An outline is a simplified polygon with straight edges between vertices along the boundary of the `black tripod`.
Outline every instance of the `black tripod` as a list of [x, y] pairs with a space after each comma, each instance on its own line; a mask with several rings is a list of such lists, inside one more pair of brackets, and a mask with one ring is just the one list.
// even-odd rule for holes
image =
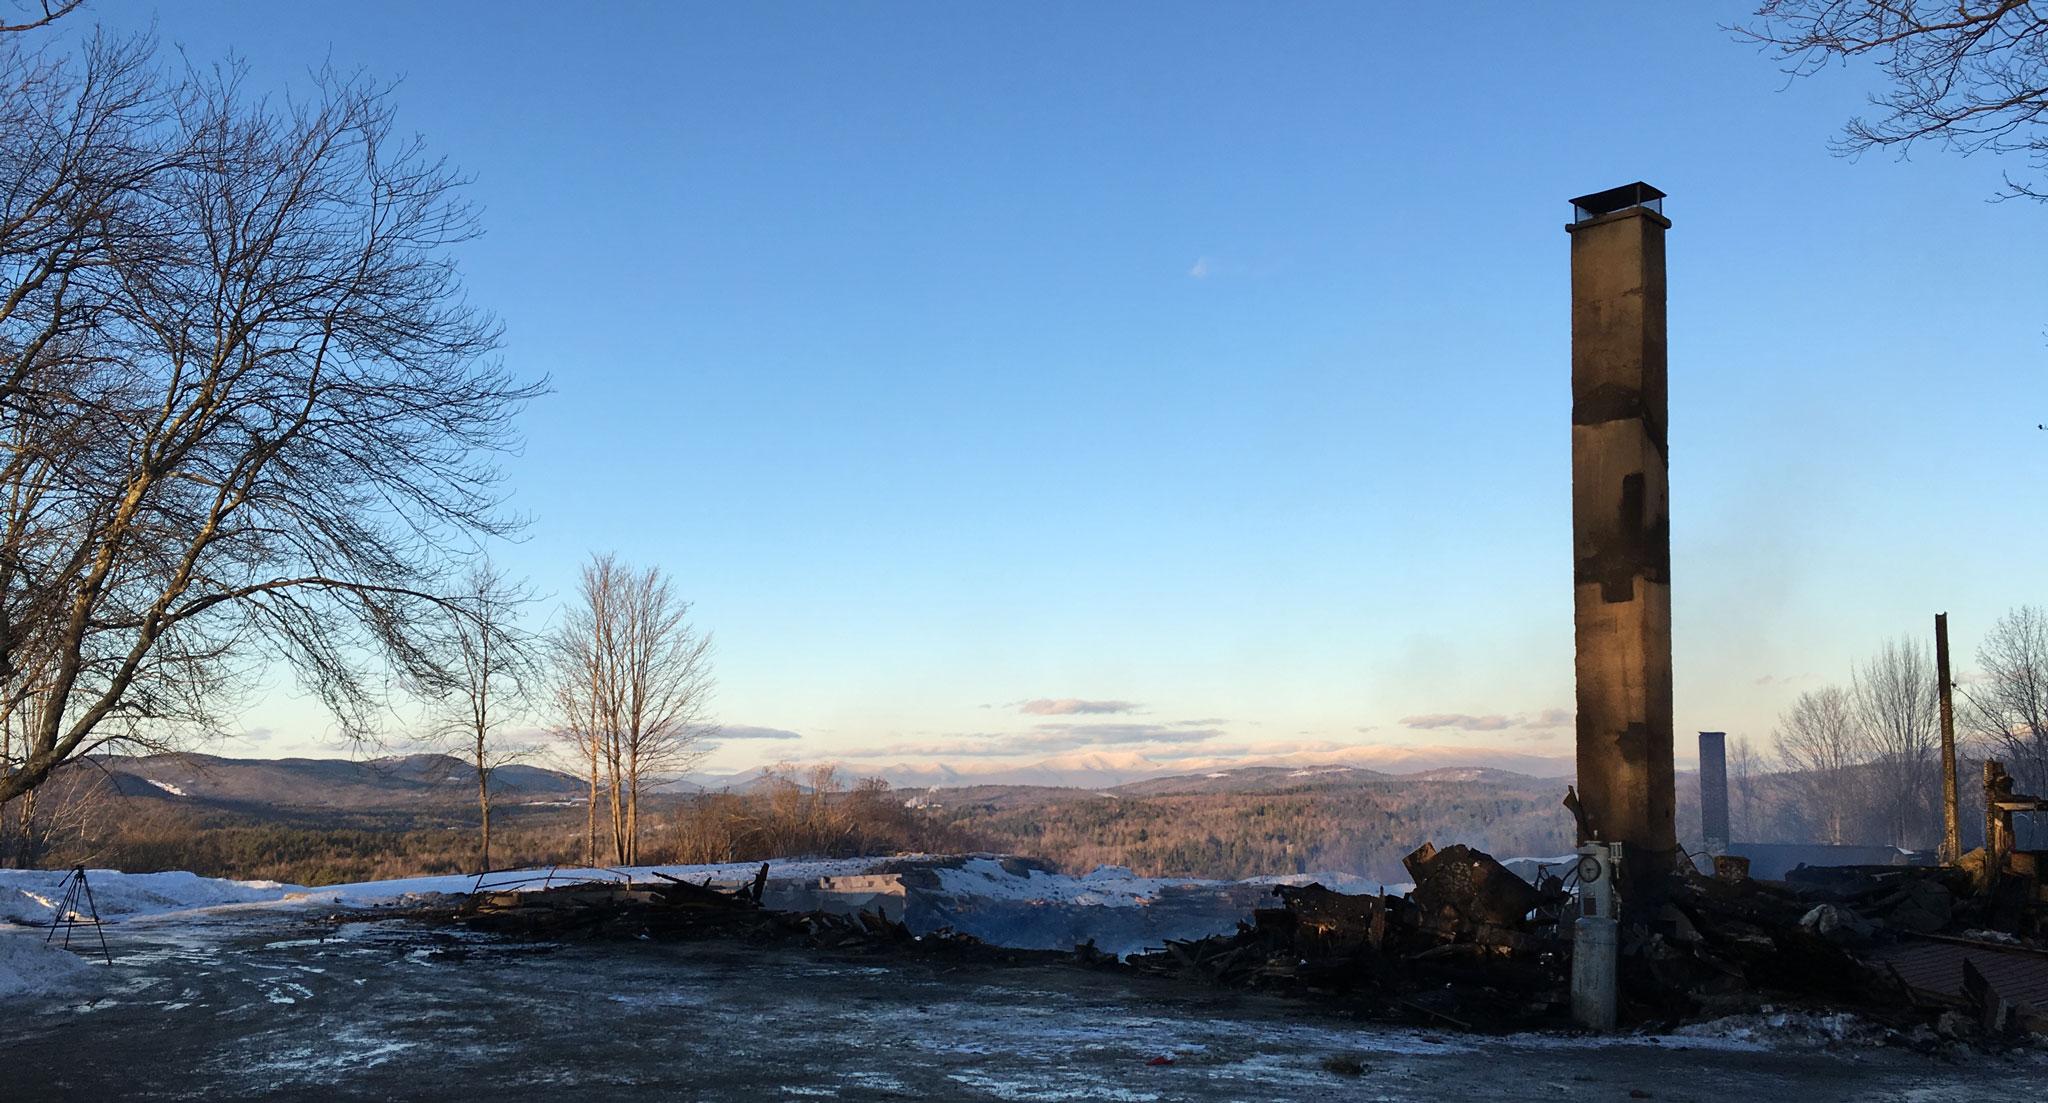
[[[65, 930], [63, 948], [69, 950], [73, 931], [79, 926], [90, 924], [98, 934], [104, 957], [110, 966], [112, 961], [91, 889], [88, 883], [85, 867], [76, 865], [60, 884], [63, 895], [46, 940], [46, 945], [53, 940], [60, 926]], [[91, 916], [89, 920], [82, 918], [79, 906], [81, 901]]]

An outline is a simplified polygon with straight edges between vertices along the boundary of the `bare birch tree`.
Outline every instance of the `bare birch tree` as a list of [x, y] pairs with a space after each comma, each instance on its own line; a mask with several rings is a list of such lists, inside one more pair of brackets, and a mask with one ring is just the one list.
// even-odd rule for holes
[[1768, 762], [1750, 739], [1746, 736], [1735, 738], [1728, 754], [1728, 769], [1731, 800], [1731, 834], [1734, 840], [1756, 842], [1770, 841], [1759, 837], [1759, 822], [1758, 811], [1762, 796], [1763, 774], [1768, 768]]
[[1976, 653], [1980, 671], [1964, 688], [1964, 717], [1986, 751], [2004, 759], [2022, 792], [2048, 792], [2048, 610], [2032, 605], [2017, 607], [1996, 621]]
[[1887, 842], [1900, 847], [1928, 847], [1938, 840], [1940, 827], [1939, 692], [1933, 664], [1925, 646], [1910, 637], [1885, 642], [1876, 654], [1853, 670], [1852, 698], [1875, 775], [1872, 809], [1884, 828]]
[[649, 780], [663, 772], [684, 769], [695, 760], [709, 718], [708, 707], [713, 686], [710, 636], [697, 631], [688, 618], [690, 604], [680, 599], [660, 568], [633, 569], [609, 554], [595, 556], [582, 572], [578, 598], [557, 635], [557, 703], [563, 734], [587, 765], [590, 794], [587, 846], [595, 860], [599, 782], [608, 794], [613, 860], [630, 865], [639, 861], [640, 799]]
[[511, 731], [527, 716], [538, 664], [528, 637], [519, 627], [518, 612], [532, 598], [526, 589], [486, 559], [473, 564], [448, 614], [446, 674], [430, 707], [434, 718], [428, 738], [460, 754], [474, 770], [480, 819], [479, 846], [480, 870], [490, 870], [492, 777], [497, 768], [527, 756], [533, 749], [510, 741]]
[[619, 570], [614, 556], [595, 556], [581, 570], [576, 598], [566, 611], [553, 639], [555, 675], [554, 690], [558, 737], [585, 769], [587, 784], [585, 861], [588, 866], [597, 864], [600, 764], [609, 742], [609, 726], [615, 710], [608, 676], [616, 614], [613, 595], [620, 588], [614, 577]]
[[494, 456], [516, 443], [511, 418], [539, 390], [489, 362], [498, 327], [466, 303], [450, 250], [478, 233], [453, 171], [395, 128], [387, 90], [363, 77], [323, 71], [306, 94], [284, 103], [247, 92], [239, 67], [165, 73], [148, 41], [92, 38], [73, 56], [44, 55], [15, 34], [0, 36], [0, 727], [25, 724], [25, 742], [0, 784], [0, 804], [39, 785], [60, 766], [109, 743], [155, 748], [178, 735], [214, 732], [232, 691], [269, 662], [283, 660], [353, 736], [373, 732], [391, 687], [430, 672], [413, 626], [432, 619], [479, 537], [515, 527], [500, 511]]
[[1861, 784], [1861, 767], [1869, 760], [1868, 743], [1856, 718], [1852, 696], [1837, 685], [1802, 693], [1780, 719], [1776, 733], [1779, 755], [1793, 774], [1799, 792], [1801, 816], [1823, 843], [1844, 844], [1853, 840], [1860, 812], [1869, 802]]

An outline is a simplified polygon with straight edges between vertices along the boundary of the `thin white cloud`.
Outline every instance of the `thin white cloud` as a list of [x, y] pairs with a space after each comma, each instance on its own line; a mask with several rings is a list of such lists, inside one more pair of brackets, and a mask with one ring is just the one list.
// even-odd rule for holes
[[1089, 714], [1117, 714], [1137, 711], [1140, 706], [1136, 703], [1119, 700], [1059, 699], [1042, 698], [1021, 702], [1017, 707], [1018, 711], [1027, 715], [1047, 716]]
[[1185, 726], [1185, 722], [1173, 724], [1129, 723], [1057, 723], [1043, 723], [1026, 733], [985, 733], [931, 741], [901, 742], [847, 752], [851, 757], [863, 759], [890, 758], [993, 758], [1039, 756], [1099, 748], [1169, 748], [1202, 743], [1222, 735], [1221, 729]]
[[[905, 745], [854, 752], [837, 760], [853, 772], [880, 775], [902, 785], [1041, 784], [1105, 785], [1147, 777], [1261, 766], [1302, 767], [1351, 766], [1397, 774], [1451, 767], [1491, 767], [1547, 778], [1568, 778], [1573, 767], [1570, 754], [1544, 753], [1552, 748], [1431, 744], [1359, 744], [1306, 740], [1104, 748], [1059, 749], [1047, 744], [1035, 758], [981, 754], [997, 744], [969, 744], [970, 754], [945, 754], [954, 748], [936, 744]], [[1027, 749], [1027, 742], [1015, 740], [1000, 745], [1015, 751]], [[1514, 735], [1517, 742], [1550, 737]]]
[[1223, 734], [1219, 729], [1208, 727], [1192, 727], [1180, 724], [1122, 723], [1049, 723], [1037, 725], [1037, 732], [1074, 740], [1077, 745], [1199, 742]]
[[1516, 718], [1496, 714], [1483, 716], [1455, 713], [1413, 715], [1401, 718], [1400, 723], [1406, 727], [1419, 730], [1453, 729], [1463, 731], [1497, 731], [1516, 726]]
[[1404, 727], [1414, 730], [1452, 730], [1470, 732], [1494, 732], [1517, 728], [1534, 729], [1555, 729], [1572, 725], [1575, 713], [1565, 708], [1547, 708], [1533, 716], [1521, 713], [1477, 715], [1458, 713], [1421, 714], [1404, 717], [1399, 721]]
[[795, 740], [803, 738], [800, 733], [784, 729], [750, 725], [724, 725], [716, 732], [716, 737], [723, 740]]

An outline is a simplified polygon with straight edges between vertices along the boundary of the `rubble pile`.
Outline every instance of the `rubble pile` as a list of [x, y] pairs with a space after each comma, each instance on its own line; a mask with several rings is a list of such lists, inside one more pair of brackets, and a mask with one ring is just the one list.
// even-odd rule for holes
[[[2022, 998], [2048, 982], [2048, 955], [2038, 937], [2041, 908], [2023, 911], [2016, 924], [2004, 905], [2014, 893], [1990, 894], [1965, 866], [1801, 868], [1785, 883], [1749, 879], [1738, 862], [1722, 862], [1716, 875], [1684, 871], [1660, 886], [1633, 886], [1641, 903], [1623, 923], [1619, 958], [1621, 1019], [1628, 1024], [1664, 1024], [1759, 1011], [1766, 1006], [1848, 1010], [1903, 1032], [1939, 1026], [1941, 1036], [1975, 1038], [2048, 1031], [2040, 1009]], [[1280, 907], [1261, 909], [1233, 935], [1170, 945], [1128, 963], [1146, 973], [1347, 1003], [1365, 1015], [1430, 1020], [1483, 1029], [1562, 1025], [1569, 1021], [1571, 873], [1541, 875], [1531, 886], [1484, 853], [1457, 846], [1438, 851], [1426, 845], [1407, 859], [1417, 887], [1407, 898], [1344, 895], [1316, 886], [1277, 888]]]
[[775, 910], [762, 905], [768, 870], [765, 863], [751, 884], [734, 889], [694, 883], [656, 872], [657, 881], [608, 884], [576, 883], [537, 891], [478, 892], [441, 917], [476, 930], [522, 938], [681, 941], [721, 939], [845, 952], [914, 953], [961, 957], [999, 964], [1067, 960], [1070, 954], [997, 947], [945, 929], [920, 936], [879, 911], [836, 912]]
[[528, 892], [476, 892], [449, 917], [483, 931], [542, 938], [731, 939], [842, 951], [942, 955], [996, 963], [1069, 963], [1313, 999], [1371, 1017], [1493, 1030], [1565, 1025], [1573, 1020], [1574, 936], [1596, 923], [1604, 960], [1616, 998], [1599, 1025], [1664, 1025], [1780, 1009], [1853, 1013], [1911, 1039], [2015, 1040], [2048, 1030], [2048, 852], [2015, 849], [2011, 815], [2048, 810], [2048, 801], [2013, 793], [2001, 770], [1987, 769], [1987, 846], [1945, 866], [1797, 867], [1782, 882], [1752, 878], [1744, 858], [1717, 855], [1707, 873], [1688, 860], [1671, 873], [1629, 882], [1598, 844], [1582, 849], [1578, 861], [1538, 866], [1530, 880], [1471, 847], [1423, 845], [1403, 860], [1415, 887], [1404, 896], [1344, 894], [1316, 884], [1275, 886], [1276, 906], [1259, 907], [1234, 933], [1164, 941], [1164, 948], [1122, 959], [1088, 941], [1068, 951], [1004, 949], [942, 927], [917, 935], [876, 903], [849, 910], [780, 910], [762, 905], [769, 868], [733, 890], [656, 873], [659, 883], [579, 884]]
[[1275, 888], [1280, 907], [1260, 909], [1236, 934], [1192, 942], [1172, 942], [1159, 952], [1129, 958], [1128, 965], [1139, 972], [1340, 1002], [1361, 1013], [1400, 1019], [1424, 1019], [1463, 1027], [1506, 1028], [1558, 1021], [1568, 1006], [1569, 941], [1559, 935], [1559, 920], [1571, 898], [1558, 878], [1533, 886], [1486, 854], [1460, 845], [1439, 851], [1427, 843], [1404, 861], [1417, 886], [1407, 897], [1345, 895], [1316, 885]]

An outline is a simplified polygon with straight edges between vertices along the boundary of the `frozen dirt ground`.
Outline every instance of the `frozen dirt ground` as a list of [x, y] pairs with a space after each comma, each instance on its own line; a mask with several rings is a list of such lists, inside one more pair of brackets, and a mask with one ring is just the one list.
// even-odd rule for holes
[[[1753, 1100], [1970, 1100], [2030, 1097], [2048, 1077], [2048, 1066], [2036, 1055], [1951, 1062], [1894, 1049], [1768, 1050], [1676, 1039], [1597, 1044], [1561, 1037], [1481, 1038], [1355, 1027], [1295, 1004], [1054, 966], [962, 968], [713, 944], [530, 944], [454, 935], [398, 920], [329, 925], [302, 913], [234, 910], [109, 926], [116, 963], [70, 997], [0, 1004], [0, 1047], [8, 1056], [0, 1097], [10, 1100], [353, 1099], [556, 1099], [1341, 1100], [1564, 1099]], [[1333, 1056], [1357, 1060], [1366, 1071], [1346, 1076], [1322, 1067]]]

